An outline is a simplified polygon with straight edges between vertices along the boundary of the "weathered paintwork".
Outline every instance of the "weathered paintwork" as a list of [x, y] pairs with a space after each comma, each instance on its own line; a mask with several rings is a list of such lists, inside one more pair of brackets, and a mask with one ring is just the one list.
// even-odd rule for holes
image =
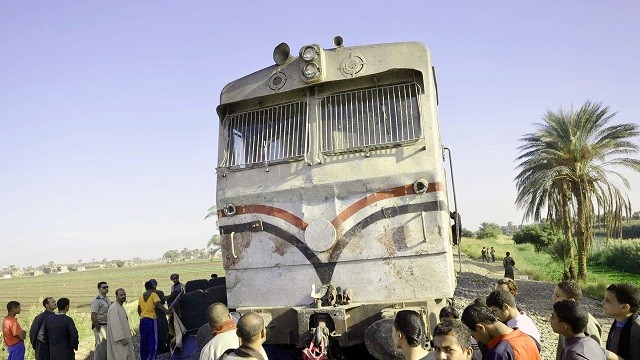
[[[321, 310], [310, 310], [312, 285], [332, 285], [352, 289], [354, 296], [354, 304], [324, 311], [336, 312], [336, 325], [341, 317], [362, 318], [372, 322], [380, 318], [382, 309], [407, 303], [427, 308], [428, 304], [452, 297], [455, 288], [448, 200], [437, 116], [435, 85], [428, 49], [420, 43], [397, 43], [322, 50], [322, 79], [312, 82], [304, 81], [300, 71], [305, 62], [294, 56], [280, 66], [274, 65], [228, 84], [223, 90], [218, 110], [221, 120], [229, 113], [303, 99], [308, 102], [309, 144], [304, 159], [273, 165], [266, 164], [236, 171], [223, 167], [217, 169], [217, 205], [229, 306], [244, 311], [257, 308], [269, 322], [275, 318], [296, 319], [297, 324], [281, 325], [287, 321], [274, 321], [270, 329], [278, 328], [287, 335], [272, 334], [268, 340], [273, 343], [298, 343], [299, 336], [290, 332], [308, 330], [304, 317]], [[317, 98], [334, 92], [394, 83], [408, 78], [421, 86], [420, 103], [422, 135], [419, 140], [399, 146], [331, 155], [319, 152]], [[221, 165], [226, 155], [226, 135], [221, 131], [219, 154]], [[421, 180], [428, 184], [425, 193], [415, 193], [414, 184]], [[284, 85], [274, 91], [273, 74], [281, 74]], [[344, 344], [362, 341], [361, 337], [351, 334]], [[230, 217], [223, 210], [232, 204], [236, 213]], [[345, 322], [340, 331], [348, 332], [350, 326]], [[365, 328], [357, 331], [363, 336]], [[295, 316], [289, 311], [295, 308]]]

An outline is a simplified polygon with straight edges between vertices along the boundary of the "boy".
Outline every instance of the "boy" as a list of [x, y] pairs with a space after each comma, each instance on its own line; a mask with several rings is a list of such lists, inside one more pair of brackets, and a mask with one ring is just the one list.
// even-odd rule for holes
[[513, 329], [499, 321], [489, 308], [479, 305], [471, 304], [465, 309], [462, 315], [462, 321], [469, 329], [472, 336], [479, 342], [488, 345], [488, 350], [484, 358], [487, 360], [540, 360], [541, 356], [534, 340], [528, 335], [517, 329]]
[[[582, 292], [578, 283], [574, 281], [562, 281], [557, 284], [553, 292], [551, 299], [553, 303], [564, 300], [568, 300], [576, 302], [580, 301], [582, 297]], [[587, 333], [592, 338], [601, 346], [602, 328], [596, 319], [591, 314], [587, 313], [588, 319], [586, 326], [582, 331]], [[556, 355], [556, 360], [560, 360], [565, 346], [565, 337], [560, 333], [558, 341]]]
[[564, 337], [565, 341], [565, 347], [560, 355], [562, 360], [586, 359], [597, 360], [606, 360], [603, 350], [598, 342], [583, 332], [588, 322], [588, 313], [574, 301], [570, 300], [560, 300], [553, 304], [553, 311], [551, 317], [551, 326], [553, 331]]
[[474, 352], [470, 342], [471, 337], [468, 328], [458, 320], [446, 320], [437, 325], [434, 330], [433, 347], [435, 351], [435, 359], [442, 359], [444, 355], [446, 359], [453, 360], [471, 360]]
[[532, 319], [523, 312], [521, 312], [517, 309], [514, 297], [508, 291], [500, 289], [501, 290], [495, 290], [490, 293], [486, 300], [487, 305], [498, 319], [512, 328], [517, 328], [534, 339], [539, 350], [541, 348], [540, 333]]
[[25, 352], [24, 340], [26, 336], [26, 331], [21, 328], [16, 317], [21, 311], [20, 303], [16, 301], [9, 301], [7, 305], [8, 314], [3, 321], [2, 331], [3, 337], [8, 353], [8, 360], [24, 360]]
[[604, 314], [614, 318], [606, 344], [606, 349], [627, 360], [636, 359], [640, 359], [640, 319], [638, 315], [638, 311], [640, 307], [640, 289], [634, 285], [621, 283], [609, 285], [605, 293], [604, 299], [602, 302]]

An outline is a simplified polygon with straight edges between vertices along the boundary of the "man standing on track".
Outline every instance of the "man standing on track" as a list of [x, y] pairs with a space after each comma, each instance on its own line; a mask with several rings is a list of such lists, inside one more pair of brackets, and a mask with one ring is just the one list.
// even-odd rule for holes
[[506, 256], [503, 260], [503, 266], [505, 270], [504, 275], [505, 278], [515, 279], [514, 272], [515, 260], [511, 257], [510, 256], [510, 252], [506, 252]]

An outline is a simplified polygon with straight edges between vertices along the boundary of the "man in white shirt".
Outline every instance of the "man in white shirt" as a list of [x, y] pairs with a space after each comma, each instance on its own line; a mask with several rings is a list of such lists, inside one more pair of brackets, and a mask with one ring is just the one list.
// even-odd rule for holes
[[500, 289], [492, 291], [486, 299], [486, 304], [499, 319], [501, 321], [510, 327], [519, 329], [534, 339], [539, 349], [541, 348], [540, 333], [532, 319], [523, 311], [522, 312], [518, 311], [513, 295], [508, 291]]
[[235, 349], [240, 346], [238, 337], [236, 333], [236, 325], [231, 316], [227, 307], [221, 303], [217, 303], [210, 305], [207, 309], [207, 319], [209, 327], [214, 336], [203, 348], [200, 355], [200, 360], [218, 360], [221, 355], [228, 349]]

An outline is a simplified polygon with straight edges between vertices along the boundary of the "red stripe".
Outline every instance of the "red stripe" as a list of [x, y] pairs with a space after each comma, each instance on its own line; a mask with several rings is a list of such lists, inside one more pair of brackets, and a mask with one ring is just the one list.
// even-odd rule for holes
[[[345, 221], [362, 209], [381, 200], [397, 197], [416, 194], [414, 190], [414, 184], [410, 184], [385, 190], [371, 194], [366, 197], [359, 200], [342, 211], [332, 222], [332, 223], [336, 229]], [[439, 182], [435, 183], [429, 183], [427, 188], [426, 193], [444, 190], [443, 183]]]
[[[337, 229], [340, 225], [356, 213], [364, 208], [381, 200], [397, 197], [416, 194], [412, 183], [407, 185], [401, 186], [377, 192], [369, 195], [355, 202], [340, 213], [332, 222], [333, 226]], [[247, 205], [236, 207], [236, 215], [251, 214], [262, 214], [275, 217], [285, 221], [304, 231], [308, 225], [305, 221], [293, 214], [285, 210], [265, 205]], [[444, 190], [444, 185], [441, 181], [434, 183], [429, 183], [427, 188], [426, 193], [434, 192]], [[218, 217], [222, 218], [227, 217], [222, 209], [218, 211]]]
[[[304, 231], [308, 225], [307, 223], [295, 215], [285, 210], [265, 205], [247, 205], [243, 206], [237, 206], [235, 215], [252, 214], [262, 214], [271, 216], [276, 217], [283, 220]], [[218, 210], [218, 217], [227, 217], [222, 210]]]

